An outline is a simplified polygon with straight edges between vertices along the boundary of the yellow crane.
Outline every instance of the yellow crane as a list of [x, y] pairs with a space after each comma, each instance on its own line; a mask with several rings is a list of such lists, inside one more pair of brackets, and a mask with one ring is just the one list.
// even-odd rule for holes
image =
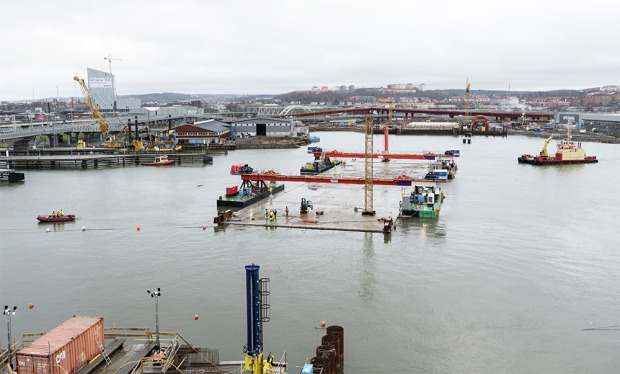
[[109, 131], [109, 129], [106, 121], [101, 114], [98, 109], [94, 99], [86, 86], [85, 81], [77, 76], [74, 76], [74, 80], [78, 82], [86, 101], [95, 120], [106, 141], [106, 145], [110, 147], [113, 140]]
[[[98, 109], [94, 99], [86, 85], [83, 79], [79, 78], [77, 75], [73, 77], [79, 84], [86, 101], [90, 109], [91, 113], [104, 137], [106, 142], [104, 145], [110, 148], [118, 149], [122, 148], [122, 144], [117, 139], [128, 131], [128, 127], [126, 124], [117, 136], [113, 137], [110, 132], [108, 125], [105, 119], [101, 114]], [[128, 148], [132, 148], [136, 151], [141, 149], [145, 144], [139, 140], [135, 140], [128, 145]]]
[[552, 134], [545, 142], [543, 147], [540, 153], [540, 156], [543, 157], [548, 157], [547, 147], [549, 143], [553, 136]]

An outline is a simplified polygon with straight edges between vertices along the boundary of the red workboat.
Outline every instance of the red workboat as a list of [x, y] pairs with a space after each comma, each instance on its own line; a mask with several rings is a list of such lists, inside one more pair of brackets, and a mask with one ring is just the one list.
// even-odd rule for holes
[[154, 162], [142, 162], [141, 165], [150, 166], [157, 166], [172, 165], [176, 162], [173, 160], [168, 160], [168, 156], [163, 155], [165, 156], [157, 156]]
[[48, 215], [40, 215], [36, 218], [41, 222], [65, 222], [74, 221], [75, 219], [75, 215], [54, 215], [56, 216]]

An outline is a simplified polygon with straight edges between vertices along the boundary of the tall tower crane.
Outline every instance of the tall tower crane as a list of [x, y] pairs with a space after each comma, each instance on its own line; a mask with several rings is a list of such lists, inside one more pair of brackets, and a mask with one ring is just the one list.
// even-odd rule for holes
[[374, 216], [375, 212], [373, 208], [373, 192], [374, 188], [373, 173], [373, 116], [366, 116], [365, 121], [365, 209], [362, 213], [362, 215], [369, 215]]
[[469, 118], [469, 105], [470, 85], [468, 81], [467, 80], [466, 93], [466, 106], [465, 117], [465, 121], [467, 122]]

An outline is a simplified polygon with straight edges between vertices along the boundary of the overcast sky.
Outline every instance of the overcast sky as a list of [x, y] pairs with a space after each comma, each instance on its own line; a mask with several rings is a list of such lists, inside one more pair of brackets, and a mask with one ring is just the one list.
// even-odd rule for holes
[[197, 93], [276, 94], [319, 86], [383, 87], [392, 83], [425, 83], [428, 89], [464, 88], [468, 78], [473, 89], [546, 90], [566, 88], [577, 89], [620, 83], [620, 2], [615, 0], [563, 1], [531, 0], [424, 0], [395, 1], [275, 0], [61, 1], [24, 1], [3, 1], [2, 8], [0, 55], [0, 100], [19, 100], [50, 97], [81, 95], [72, 78], [76, 74], [85, 79], [87, 67], [108, 71], [110, 67], [104, 57], [110, 55], [117, 84], [117, 92], [122, 95], [161, 92]]

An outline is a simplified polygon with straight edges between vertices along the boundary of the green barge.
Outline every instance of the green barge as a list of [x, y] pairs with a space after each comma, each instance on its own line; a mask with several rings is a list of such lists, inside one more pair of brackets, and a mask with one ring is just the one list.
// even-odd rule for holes
[[399, 218], [411, 218], [415, 217], [424, 218], [437, 218], [439, 214], [444, 195], [441, 187], [435, 186], [428, 186], [416, 185], [411, 193], [411, 194], [403, 196], [401, 203]]
[[272, 194], [275, 194], [284, 190], [284, 184], [279, 184], [271, 183], [267, 186], [265, 183], [253, 185], [247, 185], [245, 182], [239, 190], [236, 186], [227, 188], [227, 192], [225, 196], [219, 196], [217, 203], [217, 207], [230, 208], [244, 208], [268, 197]]

